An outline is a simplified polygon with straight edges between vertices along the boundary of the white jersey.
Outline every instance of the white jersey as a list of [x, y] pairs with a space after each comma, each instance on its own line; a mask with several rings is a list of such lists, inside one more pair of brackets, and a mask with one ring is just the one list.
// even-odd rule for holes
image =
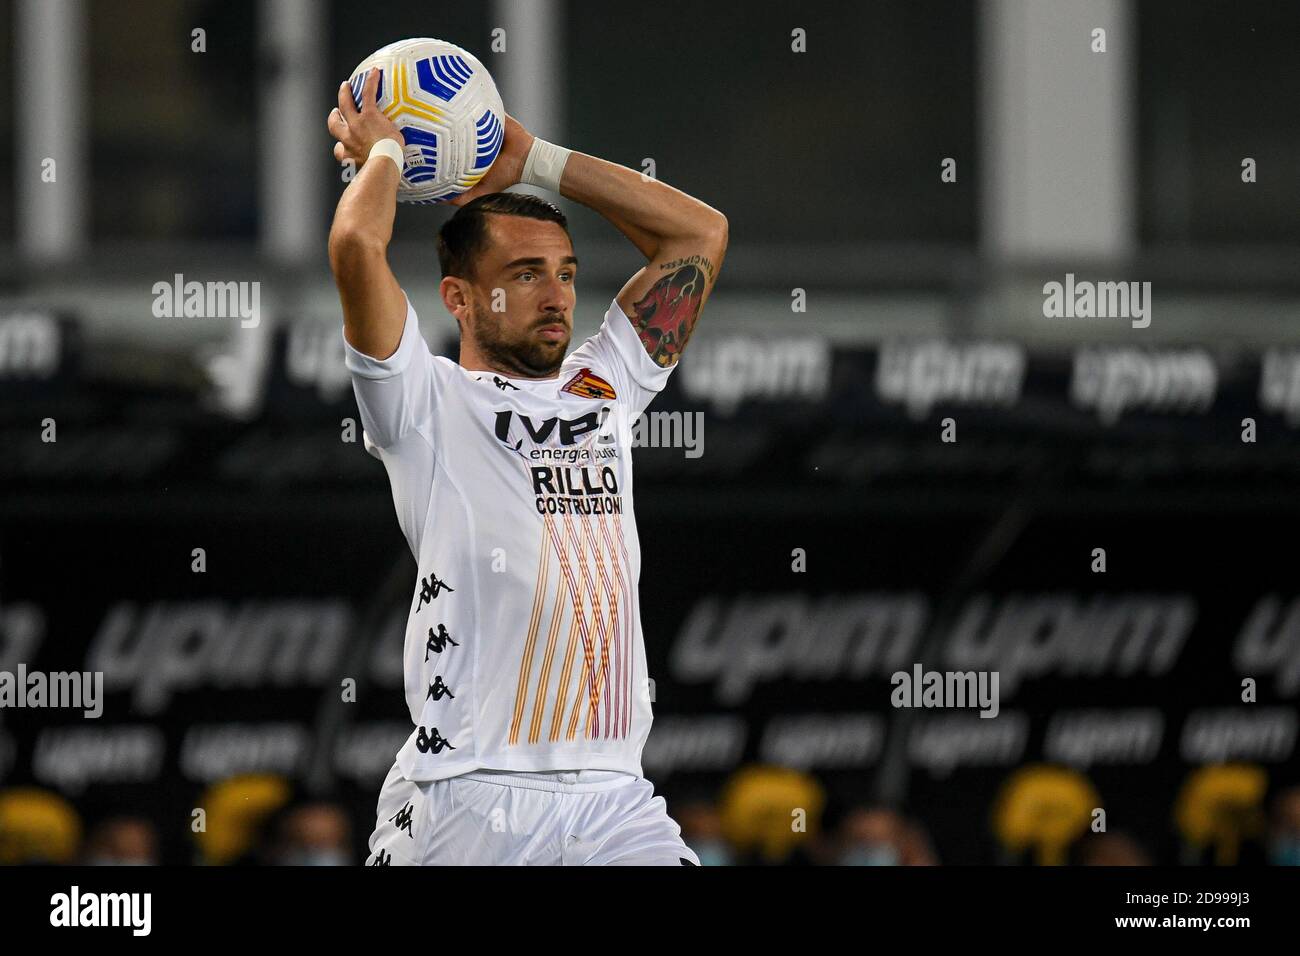
[[403, 645], [405, 693], [414, 730], [396, 757], [405, 778], [430, 782], [481, 768], [518, 771], [609, 770], [641, 775], [641, 754], [652, 720], [638, 598], [640, 551], [634, 516], [630, 428], [672, 373], [654, 363], [615, 300], [598, 331], [566, 358], [556, 379], [524, 379], [468, 369], [429, 352], [410, 302], [398, 351], [382, 362], [344, 345], [368, 449], [388, 471], [397, 518], [419, 567]]

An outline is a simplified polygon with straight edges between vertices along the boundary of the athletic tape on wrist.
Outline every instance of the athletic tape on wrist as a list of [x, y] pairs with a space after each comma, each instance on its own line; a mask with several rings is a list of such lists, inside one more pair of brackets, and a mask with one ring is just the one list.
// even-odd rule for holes
[[548, 142], [536, 136], [525, 162], [520, 181], [527, 184], [539, 186], [558, 193], [563, 170], [572, 150]]
[[396, 164], [400, 176], [404, 168], [404, 158], [402, 148], [395, 139], [385, 138], [376, 142], [369, 151], [368, 159], [378, 155], [386, 156]]

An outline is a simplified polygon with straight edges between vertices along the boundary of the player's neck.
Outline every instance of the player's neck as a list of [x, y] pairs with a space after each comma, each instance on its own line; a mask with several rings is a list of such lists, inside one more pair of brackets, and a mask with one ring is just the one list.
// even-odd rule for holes
[[558, 368], [554, 373], [542, 375], [531, 374], [522, 369], [506, 367], [498, 363], [491, 362], [475, 350], [468, 349], [462, 345], [458, 355], [458, 364], [467, 371], [489, 373], [508, 378], [541, 381], [558, 379], [560, 373]]

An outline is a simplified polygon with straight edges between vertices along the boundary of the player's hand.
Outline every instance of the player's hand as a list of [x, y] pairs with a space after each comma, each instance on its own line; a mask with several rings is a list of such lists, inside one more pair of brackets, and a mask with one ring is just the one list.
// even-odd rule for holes
[[356, 108], [348, 82], [340, 84], [338, 92], [338, 107], [329, 114], [327, 125], [330, 133], [338, 141], [334, 148], [334, 157], [341, 164], [350, 159], [359, 170], [366, 161], [373, 145], [381, 139], [392, 138], [404, 147], [405, 141], [399, 129], [377, 106], [377, 95], [380, 73], [379, 69], [369, 69], [362, 86], [362, 105], [360, 111]]
[[482, 195], [503, 191], [509, 187], [520, 182], [524, 165], [535, 137], [507, 112], [505, 116], [505, 133], [501, 150], [484, 178], [470, 190], [446, 201], [450, 205], [461, 206]]

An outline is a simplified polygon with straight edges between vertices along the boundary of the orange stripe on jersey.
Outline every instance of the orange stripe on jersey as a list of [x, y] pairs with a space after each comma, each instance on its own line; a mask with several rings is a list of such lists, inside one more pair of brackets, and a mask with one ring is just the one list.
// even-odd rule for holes
[[573, 741], [576, 735], [579, 715], [582, 711], [581, 705], [583, 700], [583, 683], [587, 681], [590, 673], [586, 660], [584, 659], [581, 670], [579, 682], [573, 703], [570, 720], [566, 735], [568, 740]]
[[[596, 697], [598, 692], [594, 662], [594, 653], [589, 640], [584, 640], [584, 651], [580, 675], [572, 705], [567, 733], [567, 737], [570, 741], [576, 738], [579, 718], [583, 711], [583, 704], [585, 699], [588, 713], [594, 710]], [[598, 614], [593, 614], [593, 620], [598, 618]], [[584, 616], [586, 607], [584, 602], [583, 608]], [[585, 730], [583, 736], [589, 736]]]
[[[633, 657], [632, 636], [633, 632], [632, 623], [637, 614], [638, 596], [634, 581], [630, 581], [630, 570], [626, 594], [627, 600], [626, 605], [629, 616], [629, 625], [625, 633], [625, 647], [627, 651], [629, 664], [627, 678], [629, 691], [633, 690], [633, 673], [635, 661]], [[631, 570], [632, 566], [626, 545], [621, 514], [615, 514], [612, 519], [617, 532], [619, 552], [622, 556], [624, 566]], [[624, 718], [624, 735], [630, 733], [630, 699]]]
[[[560, 681], [557, 688], [550, 735], [551, 742], [558, 741], [561, 731], [561, 725], [567, 709], [567, 699], [569, 683], [572, 676], [578, 638], [581, 632], [585, 643], [586, 622], [582, 608], [585, 597], [580, 591], [575, 600], [571, 566], [567, 563], [567, 555], [562, 558], [562, 565], [566, 587], [566, 593], [569, 597], [572, 614], [566, 651]], [[553, 546], [560, 548], [558, 538], [552, 533]], [[578, 691], [580, 696], [582, 676], [580, 677]]]
[[585, 518], [580, 522], [585, 540], [589, 545], [594, 556], [601, 585], [602, 602], [609, 611], [609, 640], [602, 640], [601, 657], [601, 672], [609, 687], [603, 698], [604, 706], [604, 737], [610, 737], [612, 723], [611, 708], [617, 685], [614, 678], [610, 677], [610, 659], [611, 645], [618, 641], [620, 635], [617, 617], [617, 596], [613, 583], [606, 566], [602, 550], [592, 531], [590, 518]]
[[[607, 661], [607, 653], [604, 649], [608, 639], [606, 631], [605, 621], [601, 613], [603, 594], [597, 587], [589, 567], [585, 545], [573, 529], [573, 517], [566, 515], [564, 521], [567, 540], [574, 544], [578, 555], [578, 565], [588, 590], [595, 599], [592, 610], [598, 637], [602, 645], [602, 656]], [[592, 725], [594, 721], [598, 721], [598, 709], [601, 691], [607, 671], [596, 668], [594, 648], [588, 643], [584, 645], [585, 663], [588, 669], [594, 673], [589, 690], [589, 702], [590, 710], [587, 735], [591, 736], [593, 732]]]
[[573, 665], [576, 654], [576, 648], [579, 625], [575, 609], [570, 626], [567, 646], [561, 673], [561, 678], [556, 693], [555, 704], [549, 738], [552, 743], [558, 741], [561, 735], [562, 723], [566, 709], [567, 690], [572, 673]]
[[[591, 640], [584, 611], [585, 591], [579, 594], [574, 585], [575, 577], [565, 544], [560, 538], [552, 522], [547, 527], [553, 546], [559, 556], [565, 582], [570, 599], [574, 608], [575, 616], [584, 647], [584, 661], [592, 657]], [[589, 680], [589, 670], [584, 667], [578, 690], [581, 695], [583, 681]], [[567, 687], [562, 687], [559, 699], [562, 703], [567, 692]], [[594, 692], [594, 687], [590, 689]]]
[[549, 548], [544, 528], [541, 538], [541, 552], [528, 631], [523, 653], [521, 657], [514, 711], [510, 727], [508, 741], [511, 746], [517, 743], [523, 712], [525, 707], [538, 626], [547, 591], [546, 585], [549, 581]]
[[[551, 617], [548, 628], [547, 642], [537, 686], [534, 695], [534, 706], [528, 738], [530, 744], [539, 742], [549, 686], [549, 680], [562, 618], [563, 602], [561, 588], [556, 588], [553, 596]], [[551, 521], [550, 515], [545, 515], [545, 521]]]
[[598, 522], [601, 536], [611, 560], [618, 585], [618, 606], [622, 613], [621, 638], [617, 646], [616, 678], [619, 684], [621, 698], [615, 702], [620, 722], [620, 736], [626, 736], [630, 709], [630, 700], [633, 664], [624, 642], [630, 642], [633, 622], [629, 613], [628, 584], [618, 552], [611, 538], [605, 516], [601, 515]]

